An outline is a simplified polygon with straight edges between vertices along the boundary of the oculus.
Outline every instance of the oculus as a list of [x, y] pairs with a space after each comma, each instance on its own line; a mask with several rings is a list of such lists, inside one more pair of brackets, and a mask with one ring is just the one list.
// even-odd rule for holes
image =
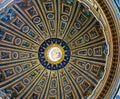
[[60, 39], [56, 38], [53, 38], [49, 39], [43, 42], [40, 47], [39, 50], [39, 54], [38, 52], [39, 59], [42, 65], [46, 68], [52, 70], [57, 70], [62, 68], [66, 66], [68, 63], [70, 59], [70, 49], [68, 45], [67, 46], [66, 42]]

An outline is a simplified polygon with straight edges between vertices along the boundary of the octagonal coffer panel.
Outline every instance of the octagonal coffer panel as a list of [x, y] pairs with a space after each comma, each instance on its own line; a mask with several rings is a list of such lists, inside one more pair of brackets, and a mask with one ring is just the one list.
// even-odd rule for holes
[[106, 56], [108, 53], [108, 48], [105, 37], [102, 25], [100, 23], [91, 12], [88, 7], [81, 3], [76, 0], [21, 0], [21, 2], [15, 2], [9, 5], [4, 9], [0, 11], [0, 88], [3, 95], [2, 97], [6, 97], [24, 99], [70, 99], [86, 99], [92, 94], [105, 73], [106, 61]]

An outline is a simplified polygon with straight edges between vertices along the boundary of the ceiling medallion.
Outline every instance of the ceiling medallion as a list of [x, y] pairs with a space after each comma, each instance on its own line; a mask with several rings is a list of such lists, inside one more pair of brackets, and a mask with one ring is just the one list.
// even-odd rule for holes
[[60, 39], [56, 38], [52, 38], [50, 39], [49, 39], [43, 42], [40, 47], [39, 50], [39, 54], [38, 52], [39, 59], [42, 65], [46, 68], [52, 70], [57, 70], [62, 68], [66, 66], [68, 63], [70, 59], [70, 49], [66, 43], [66, 42]]

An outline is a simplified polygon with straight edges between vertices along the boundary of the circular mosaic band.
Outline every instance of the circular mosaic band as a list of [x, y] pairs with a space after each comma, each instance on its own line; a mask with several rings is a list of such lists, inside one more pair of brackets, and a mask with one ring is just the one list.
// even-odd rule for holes
[[39, 50], [39, 54], [38, 52], [39, 59], [42, 65], [46, 68], [52, 70], [57, 70], [62, 68], [66, 66], [68, 63], [70, 59], [70, 49], [67, 45], [66, 42], [60, 39], [56, 38], [52, 38], [50, 39], [49, 39], [43, 42], [40, 47]]

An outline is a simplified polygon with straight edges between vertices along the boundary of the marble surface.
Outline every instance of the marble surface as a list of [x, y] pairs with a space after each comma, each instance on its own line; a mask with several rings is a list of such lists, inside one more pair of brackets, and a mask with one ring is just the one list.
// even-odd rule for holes
[[0, 10], [1, 10], [7, 6], [9, 4], [15, 0], [0, 0]]

